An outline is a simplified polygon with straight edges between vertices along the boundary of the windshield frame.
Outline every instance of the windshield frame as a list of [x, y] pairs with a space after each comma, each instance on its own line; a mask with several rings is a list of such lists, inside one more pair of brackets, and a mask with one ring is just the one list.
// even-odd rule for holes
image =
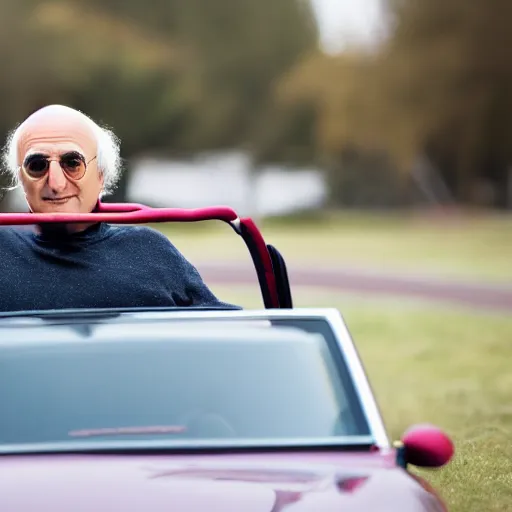
[[166, 439], [144, 440], [126, 440], [78, 441], [60, 441], [56, 443], [42, 443], [0, 444], [0, 455], [25, 454], [70, 453], [141, 452], [155, 452], [164, 451], [168, 453], [213, 453], [258, 451], [288, 450], [293, 451], [300, 450], [311, 451], [336, 449], [337, 451], [372, 450], [375, 446], [375, 441], [371, 435], [365, 436], [351, 436], [346, 437], [308, 438], [288, 440], [284, 439], [274, 439], [212, 440], [179, 441]]
[[[389, 449], [390, 445], [383, 421], [360, 358], [340, 312], [335, 309], [296, 309], [292, 310], [248, 310], [200, 311], [195, 310], [183, 311], [142, 311], [106, 316], [99, 311], [95, 321], [93, 315], [88, 316], [87, 323], [126, 323], [132, 321], [139, 323], [150, 322], [177, 322], [191, 320], [201, 320], [217, 322], [237, 320], [242, 321], [266, 321], [284, 326], [292, 326], [306, 331], [319, 333], [318, 329], [304, 329], [304, 325], [309, 322], [321, 327], [321, 333], [324, 337], [334, 358], [342, 358], [341, 365], [346, 367], [347, 372], [342, 384], [349, 387], [349, 393], [355, 397], [370, 431], [370, 436], [355, 436], [331, 438], [280, 440], [241, 440], [194, 442], [195, 446], [188, 442], [181, 444], [175, 440], [167, 442], [164, 438], [151, 441], [108, 440], [83, 442], [79, 441], [18, 445], [0, 445], [0, 454], [19, 453], [119, 450], [151, 450], [178, 451], [239, 450], [287, 448], [299, 449], [352, 448], [376, 447], [380, 449]], [[52, 316], [51, 312], [47, 315], [11, 318], [5, 322], [0, 319], [0, 333], [3, 327], [11, 328], [59, 324], [84, 323], [84, 317], [79, 314], [75, 319], [70, 311], [67, 321], [61, 311]], [[336, 366], [340, 369], [340, 361], [336, 360]], [[16, 320], [20, 320], [19, 326]]]

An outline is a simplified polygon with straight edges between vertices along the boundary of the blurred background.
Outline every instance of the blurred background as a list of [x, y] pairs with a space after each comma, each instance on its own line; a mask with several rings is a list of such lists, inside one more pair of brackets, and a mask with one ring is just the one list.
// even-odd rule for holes
[[[441, 0], [82, 0], [1, 0], [0, 62], [2, 66], [0, 132], [5, 134], [34, 110], [48, 103], [63, 103], [85, 111], [96, 120], [113, 128], [121, 139], [126, 171], [115, 200], [141, 200], [158, 205], [194, 206], [209, 203], [231, 203], [245, 214], [266, 216], [327, 208], [351, 208], [472, 207], [503, 211], [512, 209], [512, 101], [509, 96], [512, 74], [508, 3], [504, 0]], [[6, 210], [14, 196], [5, 198], [1, 205]]]
[[[415, 421], [430, 421], [445, 427], [456, 439], [459, 454], [448, 470], [430, 476], [454, 510], [512, 510], [511, 388], [512, 294], [512, 94], [512, 3], [507, 0], [133, 0], [0, 0], [0, 133], [5, 135], [34, 110], [54, 102], [80, 109], [121, 137], [125, 171], [119, 189], [105, 201], [136, 201], [155, 206], [197, 207], [224, 203], [257, 220], [267, 240], [281, 250], [288, 262], [296, 306], [333, 306], [342, 311], [364, 359], [393, 436]], [[247, 250], [226, 225], [209, 224], [158, 226], [196, 264], [209, 284], [221, 298], [249, 307], [262, 306]], [[23, 195], [17, 190], [3, 193], [2, 211], [25, 210]]]

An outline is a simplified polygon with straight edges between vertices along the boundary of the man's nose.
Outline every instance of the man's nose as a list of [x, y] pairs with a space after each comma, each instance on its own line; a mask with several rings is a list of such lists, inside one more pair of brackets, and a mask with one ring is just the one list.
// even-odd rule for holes
[[67, 179], [59, 163], [60, 162], [52, 161], [50, 163], [48, 174], [48, 185], [52, 190], [57, 191], [62, 190], [66, 187], [67, 183]]

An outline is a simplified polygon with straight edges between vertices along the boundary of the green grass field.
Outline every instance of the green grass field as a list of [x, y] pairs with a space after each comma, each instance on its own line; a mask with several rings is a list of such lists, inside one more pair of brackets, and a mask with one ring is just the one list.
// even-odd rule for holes
[[[512, 217], [484, 216], [437, 218], [414, 215], [400, 216], [387, 214], [352, 214], [346, 213], [326, 218], [322, 221], [296, 222], [272, 220], [258, 223], [267, 241], [277, 246], [290, 263], [309, 263], [318, 260], [330, 265], [361, 266], [384, 271], [407, 271], [455, 278], [512, 282]], [[178, 247], [193, 261], [200, 261], [206, 258], [249, 261], [246, 248], [242, 240], [233, 233], [230, 227], [219, 222], [181, 225], [162, 224], [155, 226], [169, 236]]]
[[[342, 312], [359, 350], [380, 405], [392, 440], [398, 439], [405, 429], [414, 423], [431, 422], [445, 429], [456, 442], [456, 456], [448, 466], [440, 470], [419, 472], [438, 488], [453, 512], [500, 511], [512, 510], [512, 404], [511, 400], [512, 376], [510, 365], [512, 334], [512, 318], [502, 316], [427, 306], [421, 303], [369, 299], [301, 290], [297, 294], [297, 306], [334, 306]], [[253, 290], [217, 287], [215, 292], [248, 306], [259, 307], [260, 303]]]

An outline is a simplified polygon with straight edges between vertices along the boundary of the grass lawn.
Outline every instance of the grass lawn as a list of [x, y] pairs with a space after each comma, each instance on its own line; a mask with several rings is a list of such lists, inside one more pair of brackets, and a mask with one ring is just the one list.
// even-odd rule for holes
[[[434, 471], [421, 471], [440, 491], [454, 512], [512, 510], [512, 373], [510, 369], [512, 350], [512, 318], [503, 316], [429, 306], [420, 303], [358, 298], [302, 290], [297, 291], [297, 306], [335, 306], [342, 312], [359, 349], [382, 410], [391, 437], [396, 440], [409, 425], [419, 422], [432, 422], [445, 429], [456, 442], [456, 456], [447, 468]], [[215, 292], [247, 306], [260, 307], [260, 302], [253, 290], [216, 287]]]
[[[512, 216], [470, 216], [445, 218], [414, 215], [356, 214], [340, 214], [318, 221], [302, 222], [269, 220], [259, 224], [267, 241], [277, 246], [290, 263], [309, 263], [315, 259], [330, 265], [363, 266], [378, 270], [430, 273], [441, 276], [512, 282]], [[250, 261], [243, 241], [233, 233], [230, 227], [218, 222], [181, 225], [161, 224], [155, 226], [169, 236], [182, 252], [193, 261], [199, 261], [209, 258]]]
[[[487, 314], [412, 301], [369, 299], [316, 290], [295, 289], [295, 306], [334, 306], [342, 311], [362, 356], [392, 438], [397, 439], [409, 425], [420, 422], [432, 422], [447, 430], [456, 442], [456, 457], [448, 467], [434, 472], [421, 471], [441, 492], [454, 512], [512, 510], [512, 372], [510, 368], [512, 356], [512, 317]], [[385, 271], [415, 272], [447, 277], [512, 283], [512, 217], [469, 216], [454, 218], [428, 218], [417, 216], [350, 214], [331, 218], [320, 222], [260, 222], [265, 239], [279, 248], [290, 263], [312, 263], [365, 267]], [[214, 259], [250, 261], [243, 242], [221, 223], [159, 226], [191, 261]], [[246, 307], [261, 307], [256, 283], [250, 288], [211, 286], [219, 297]]]

